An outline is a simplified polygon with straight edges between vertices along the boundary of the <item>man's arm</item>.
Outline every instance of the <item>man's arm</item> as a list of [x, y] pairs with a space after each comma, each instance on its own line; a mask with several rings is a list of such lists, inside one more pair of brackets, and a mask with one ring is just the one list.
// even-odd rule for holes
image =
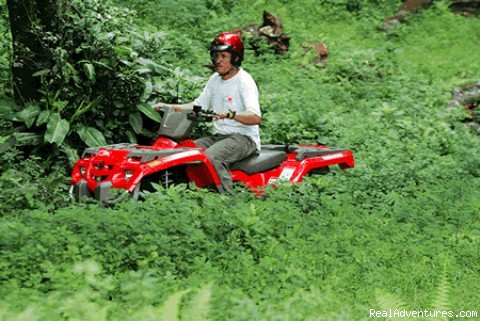
[[235, 115], [234, 120], [235, 120], [245, 125], [259, 125], [261, 122], [261, 117], [256, 114], [249, 112], [240, 112]]
[[159, 103], [155, 105], [154, 104], [154, 109], [158, 112], [160, 111], [162, 107], [171, 108], [173, 108], [173, 110], [178, 112], [186, 110], [193, 110], [193, 102], [189, 103], [183, 104], [175, 104]]
[[223, 113], [218, 115], [218, 119], [232, 119], [241, 123], [245, 125], [259, 125], [261, 122], [261, 117], [251, 112], [246, 111], [244, 112], [240, 112], [233, 114], [231, 112], [227, 113]]

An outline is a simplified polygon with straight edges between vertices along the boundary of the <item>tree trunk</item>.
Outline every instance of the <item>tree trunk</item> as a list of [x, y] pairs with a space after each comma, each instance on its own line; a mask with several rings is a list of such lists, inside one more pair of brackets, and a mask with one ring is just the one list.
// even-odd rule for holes
[[43, 36], [48, 32], [56, 33], [58, 17], [58, 0], [7, 0], [7, 4], [9, 15], [13, 44], [12, 64], [11, 64], [13, 79], [15, 100], [22, 105], [30, 101], [39, 99], [40, 78], [32, 76], [34, 73], [50, 66], [50, 58], [42, 40]]

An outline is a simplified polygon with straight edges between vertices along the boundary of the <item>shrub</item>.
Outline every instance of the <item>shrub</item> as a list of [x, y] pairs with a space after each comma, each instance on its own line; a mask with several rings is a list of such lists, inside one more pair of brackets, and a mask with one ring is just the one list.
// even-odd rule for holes
[[[197, 84], [200, 78], [192, 76], [188, 71], [173, 67], [163, 59], [161, 54], [166, 44], [165, 34], [160, 32], [149, 33], [133, 29], [133, 13], [127, 9], [117, 9], [107, 2], [94, 0], [69, 2], [60, 18], [62, 26], [61, 34], [37, 33], [52, 59], [49, 66], [37, 71], [35, 75], [41, 78], [42, 84], [40, 101], [28, 103], [25, 107], [20, 108], [4, 102], [2, 108], [3, 119], [13, 122], [16, 126], [13, 144], [22, 145], [23, 141], [18, 136], [29, 136], [29, 141], [24, 144], [34, 148], [37, 153], [44, 154], [43, 149], [47, 148], [49, 154], [57, 154], [61, 151], [65, 152], [72, 162], [77, 158], [76, 148], [83, 145], [92, 146], [104, 145], [108, 142], [136, 141], [138, 137], [153, 138], [152, 129], [143, 125], [143, 120], [152, 119], [158, 121], [160, 117], [154, 113], [150, 105], [157, 99], [174, 102], [183, 100]], [[51, 145], [45, 148], [43, 142]]]
[[16, 213], [23, 209], [32, 209], [39, 208], [52, 210], [68, 204], [69, 200], [67, 189], [69, 179], [66, 171], [62, 166], [62, 161], [48, 170], [43, 166], [42, 159], [35, 155], [25, 156], [23, 152], [15, 148], [11, 148], [3, 153], [0, 159], [0, 189], [3, 191], [0, 194], [0, 212], [4, 215], [11, 213]]

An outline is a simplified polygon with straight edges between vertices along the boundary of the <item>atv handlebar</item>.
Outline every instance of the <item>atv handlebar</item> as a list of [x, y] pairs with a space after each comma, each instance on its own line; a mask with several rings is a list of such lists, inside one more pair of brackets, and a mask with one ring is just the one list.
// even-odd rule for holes
[[229, 110], [227, 113], [223, 113], [219, 114], [212, 111], [206, 111], [202, 110], [201, 106], [197, 106], [195, 105], [192, 112], [188, 114], [189, 119], [191, 120], [195, 120], [199, 117], [202, 117], [207, 121], [222, 119], [235, 119], [236, 113], [237, 112]]
[[218, 115], [212, 111], [203, 111], [201, 106], [198, 106], [194, 105], [192, 111], [187, 114], [188, 119], [192, 121], [195, 121], [199, 119], [199, 118], [204, 120], [207, 121], [211, 121]]
[[225, 114], [219, 114], [212, 111], [208, 111], [202, 110], [202, 107], [194, 104], [190, 112], [187, 108], [177, 107], [173, 105], [163, 104], [165, 105], [159, 105], [154, 107], [155, 111], [156, 111], [162, 115], [168, 110], [172, 110], [176, 112], [188, 112], [187, 115], [188, 120], [192, 121], [196, 121], [200, 120], [209, 121], [221, 119], [234, 119], [236, 115], [236, 111], [229, 111]]

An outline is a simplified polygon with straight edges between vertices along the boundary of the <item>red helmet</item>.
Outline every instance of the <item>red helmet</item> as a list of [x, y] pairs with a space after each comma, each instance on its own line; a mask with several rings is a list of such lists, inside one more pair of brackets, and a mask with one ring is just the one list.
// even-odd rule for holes
[[232, 65], [239, 67], [240, 66], [244, 56], [244, 47], [243, 42], [239, 34], [232, 32], [227, 32], [219, 34], [215, 37], [211, 44], [209, 48], [212, 62], [214, 58], [214, 53], [220, 51], [225, 51], [229, 52], [232, 56]]

